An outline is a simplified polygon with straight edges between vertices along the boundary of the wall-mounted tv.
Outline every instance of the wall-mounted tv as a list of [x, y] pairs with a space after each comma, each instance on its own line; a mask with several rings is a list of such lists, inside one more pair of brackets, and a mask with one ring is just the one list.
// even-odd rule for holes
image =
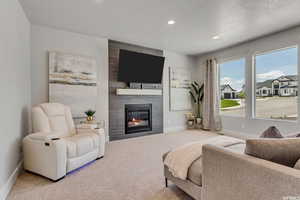
[[118, 81], [129, 83], [161, 83], [165, 58], [163, 57], [146, 54], [134, 52], [126, 50], [120, 50], [119, 60], [119, 64]]

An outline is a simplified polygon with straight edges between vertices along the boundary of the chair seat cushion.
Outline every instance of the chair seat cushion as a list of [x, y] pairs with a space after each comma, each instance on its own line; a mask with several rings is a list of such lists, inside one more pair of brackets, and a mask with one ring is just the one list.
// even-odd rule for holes
[[99, 137], [97, 134], [91, 133], [84, 133], [80, 134], [77, 134], [73, 136], [64, 138], [65, 142], [66, 140], [67, 152], [67, 157], [69, 158], [73, 158], [78, 157], [90, 152], [99, 147]]

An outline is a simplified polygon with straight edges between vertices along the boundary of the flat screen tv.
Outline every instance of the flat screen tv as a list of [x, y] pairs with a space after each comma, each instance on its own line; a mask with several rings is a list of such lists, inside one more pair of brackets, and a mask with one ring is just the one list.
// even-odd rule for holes
[[118, 81], [129, 83], [161, 83], [164, 63], [165, 58], [163, 57], [134, 52], [126, 50], [120, 50], [119, 60], [119, 64]]

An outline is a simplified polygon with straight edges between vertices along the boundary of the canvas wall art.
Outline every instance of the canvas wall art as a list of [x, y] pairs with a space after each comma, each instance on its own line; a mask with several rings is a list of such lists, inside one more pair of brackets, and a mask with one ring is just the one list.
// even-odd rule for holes
[[192, 81], [192, 74], [190, 70], [189, 69], [181, 68], [171, 68], [170, 66], [169, 71], [169, 85], [170, 99], [169, 97], [170, 103], [170, 110], [173, 111], [184, 111], [191, 110], [192, 108], [191, 98], [189, 92], [190, 85]]
[[65, 53], [57, 52], [51, 51], [53, 52], [49, 52], [49, 102], [56, 102], [64, 104], [70, 106], [74, 118], [84, 117], [84, 111], [91, 109], [96, 110], [97, 96], [97, 73], [96, 60], [90, 57]]

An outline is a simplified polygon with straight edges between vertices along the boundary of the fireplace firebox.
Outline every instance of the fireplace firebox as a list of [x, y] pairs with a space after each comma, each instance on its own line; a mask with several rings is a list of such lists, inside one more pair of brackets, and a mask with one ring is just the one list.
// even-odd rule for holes
[[126, 105], [125, 106], [125, 134], [137, 133], [140, 132], [152, 131], [152, 104], [128, 104]]

